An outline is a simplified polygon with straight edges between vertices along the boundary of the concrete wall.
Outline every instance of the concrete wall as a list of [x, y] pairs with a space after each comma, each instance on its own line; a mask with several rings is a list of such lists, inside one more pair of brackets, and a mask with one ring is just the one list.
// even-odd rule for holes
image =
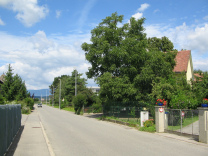
[[208, 144], [208, 107], [200, 107], [198, 108], [199, 112], [199, 141], [204, 143]]

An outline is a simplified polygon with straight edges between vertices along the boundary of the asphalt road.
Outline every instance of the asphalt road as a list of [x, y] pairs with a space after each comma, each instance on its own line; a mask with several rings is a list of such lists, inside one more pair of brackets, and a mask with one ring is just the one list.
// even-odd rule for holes
[[198, 145], [171, 138], [165, 137], [151, 133], [141, 132], [133, 128], [104, 121], [100, 121], [95, 119], [76, 115], [73, 113], [43, 105], [43, 108], [36, 108], [40, 119], [42, 123], [49, 141], [51, 147], [56, 156], [135, 156], [139, 155], [144, 156], [148, 156], [152, 155], [157, 156], [208, 156], [208, 147], [202, 144]]

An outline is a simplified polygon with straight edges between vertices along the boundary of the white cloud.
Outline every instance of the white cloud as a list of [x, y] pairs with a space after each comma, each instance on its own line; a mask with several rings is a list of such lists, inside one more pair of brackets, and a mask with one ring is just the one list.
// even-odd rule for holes
[[0, 25], [5, 25], [5, 24], [0, 17]]
[[144, 10], [146, 10], [150, 5], [146, 3], [140, 5], [142, 6], [137, 10], [140, 12], [144, 12]]
[[148, 37], [158, 37], [160, 38], [164, 36], [168, 37], [173, 43], [176, 49], [179, 50], [183, 49], [187, 49], [192, 51], [192, 57], [194, 69], [200, 69], [204, 71], [208, 71], [208, 45], [207, 47], [208, 39], [208, 24], [204, 24], [199, 26], [189, 26], [185, 24], [187, 23], [183, 23], [183, 24], [176, 27], [171, 27], [171, 25], [165, 25], [161, 24], [153, 25], [149, 25], [145, 26], [146, 30], [144, 31], [146, 32]]
[[37, 0], [1, 0], [0, 2], [0, 6], [7, 8], [15, 12], [17, 12], [16, 18], [25, 25], [25, 26], [30, 27], [36, 23], [40, 21], [40, 20], [45, 18], [49, 11], [49, 9], [45, 6], [39, 6]]
[[[203, 71], [208, 71], [207, 66], [208, 68], [208, 63], [207, 58], [208, 60], [207, 56], [206, 58], [199, 57], [195, 57], [193, 60], [193, 63], [194, 69], [199, 69]], [[193, 56], [192, 57], [193, 59]]]
[[30, 40], [34, 47], [36, 49], [40, 52], [42, 53], [47, 52], [45, 51], [52, 49], [50, 48], [54, 48], [55, 44], [54, 45], [53, 41], [48, 40], [44, 31], [38, 31], [35, 35], [30, 38]]
[[61, 15], [61, 11], [60, 10], [56, 10], [56, 18], [59, 18]]
[[80, 28], [84, 25], [87, 19], [88, 14], [92, 8], [95, 4], [96, 0], [88, 0], [87, 4], [86, 4], [82, 10], [81, 15], [78, 21], [78, 24]]
[[197, 26], [188, 36], [189, 43], [188, 45], [190, 48], [199, 52], [202, 53], [208, 52], [208, 44], [207, 46], [208, 40], [208, 24], [204, 24], [206, 25], [202, 27]]
[[142, 18], [143, 15], [144, 14], [139, 12], [131, 16], [134, 17], [136, 20]]
[[208, 20], [208, 15], [203, 18], [204, 20]]
[[160, 11], [161, 10], [158, 9], [154, 10], [154, 13], [156, 13]]
[[135, 14], [131, 16], [133, 17], [137, 20], [143, 17], [143, 13], [141, 12], [144, 12], [150, 5], [146, 3], [143, 4], [142, 3], [140, 7]]
[[14, 73], [18, 73], [26, 83], [27, 89], [36, 89], [47, 88], [52, 82], [55, 77], [63, 75], [70, 75], [76, 65], [76, 68], [79, 72], [84, 74], [87, 70], [90, 65], [85, 59], [85, 53], [81, 49], [81, 44], [85, 41], [89, 41], [89, 34], [76, 35], [60, 36], [46, 36], [45, 31], [39, 31], [32, 36], [27, 37], [23, 37], [13, 36], [6, 33], [0, 32], [0, 63], [0, 75], [8, 70], [8, 63], [11, 63]]

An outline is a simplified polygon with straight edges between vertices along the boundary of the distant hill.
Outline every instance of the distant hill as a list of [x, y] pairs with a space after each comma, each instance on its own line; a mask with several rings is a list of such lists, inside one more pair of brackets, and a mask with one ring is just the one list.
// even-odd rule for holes
[[31, 96], [34, 94], [35, 97], [39, 96], [40, 98], [41, 94], [43, 98], [44, 97], [46, 96], [46, 90], [47, 92], [47, 96], [51, 95], [51, 92], [50, 94], [49, 89], [42, 89], [38, 90], [28, 90], [28, 93], [29, 91]]

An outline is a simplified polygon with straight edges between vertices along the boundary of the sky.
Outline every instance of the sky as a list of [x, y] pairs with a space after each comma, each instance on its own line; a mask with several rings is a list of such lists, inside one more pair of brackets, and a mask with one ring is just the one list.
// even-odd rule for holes
[[[55, 77], [63, 75], [71, 75], [72, 70], [77, 69], [79, 73], [83, 73], [83, 77], [86, 77], [85, 73], [91, 65], [88, 62], [85, 58], [85, 53], [81, 48], [81, 44], [85, 42], [90, 43], [91, 34], [91, 30], [97, 26], [106, 17], [116, 12], [120, 15], [124, 15], [123, 24], [128, 22], [131, 17], [138, 19], [143, 17], [146, 18], [144, 26], [148, 37], [160, 37], [167, 36], [173, 43], [175, 49], [179, 50], [184, 49], [191, 50], [193, 65], [194, 69], [199, 69], [203, 71], [208, 71], [208, 0], [128, 0], [40, 0], [0, 0], [0, 75], [4, 73], [8, 70], [8, 65], [11, 64], [14, 74], [18, 74], [24, 80], [28, 90], [45, 89], [51, 85]], [[88, 87], [98, 86], [93, 79], [88, 79]]]

